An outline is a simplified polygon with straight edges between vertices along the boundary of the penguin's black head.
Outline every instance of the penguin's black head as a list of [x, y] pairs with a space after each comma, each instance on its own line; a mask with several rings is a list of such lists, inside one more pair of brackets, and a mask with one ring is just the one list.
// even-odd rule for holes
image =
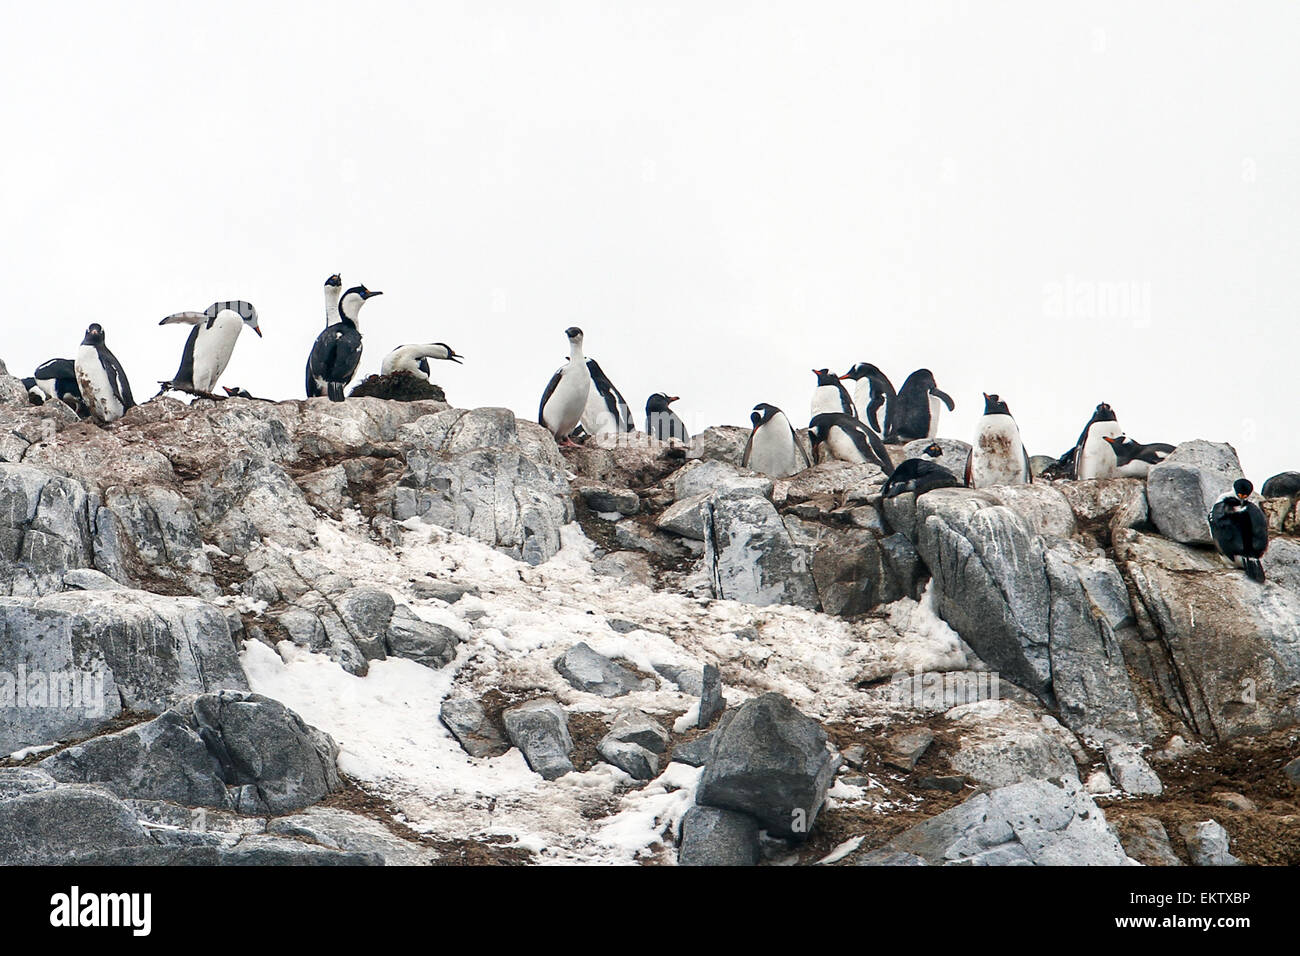
[[575, 326], [567, 329], [565, 331], [566, 336], [572, 341], [581, 342], [583, 337], [583, 333], [581, 329]]
[[751, 419], [755, 424], [755, 428], [760, 424], [764, 424], [770, 421], [777, 415], [782, 413], [780, 408], [768, 403], [760, 403], [755, 406], [751, 415]]
[[932, 458], [937, 458], [943, 456], [943, 448], [937, 443], [932, 443], [924, 449], [924, 454]]
[[337, 288], [341, 288], [341, 276], [338, 274], [332, 274], [324, 283], [326, 287]]
[[824, 413], [811, 418], [809, 425], [809, 435], [814, 447], [824, 442], [834, 421], [834, 413]]
[[985, 415], [1010, 415], [1009, 409], [1006, 403], [1000, 399], [999, 395], [993, 394], [985, 393]]
[[105, 334], [103, 328], [97, 323], [92, 323], [87, 329], [82, 344], [87, 345], [98, 346], [103, 344], [105, 340]]
[[1249, 499], [1254, 490], [1253, 484], [1244, 477], [1235, 481], [1233, 487], [1235, 495], [1243, 501]]
[[1108, 404], [1104, 402], [1097, 405], [1094, 413], [1093, 420], [1097, 422], [1106, 421], [1116, 421], [1117, 417], [1112, 407]]
[[916, 370], [910, 378], [914, 379], [918, 384], [928, 390], [933, 389], [937, 387], [937, 383], [932, 371], [926, 368]]
[[840, 376], [841, 380], [849, 380], [858, 381], [864, 378], [878, 377], [882, 375], [879, 369], [871, 363], [857, 363], [845, 374]]
[[839, 377], [825, 368], [821, 369], [813, 369], [812, 373], [817, 376], [818, 386], [834, 385], [838, 383]]
[[670, 396], [666, 393], [661, 392], [651, 395], [647, 402], [646, 409], [647, 413], [662, 412], [669, 410], [670, 403], [680, 400], [678, 396]]
[[750, 418], [753, 431], [756, 430], [764, 423], [763, 414], [757, 410], [754, 410], [751, 414]]

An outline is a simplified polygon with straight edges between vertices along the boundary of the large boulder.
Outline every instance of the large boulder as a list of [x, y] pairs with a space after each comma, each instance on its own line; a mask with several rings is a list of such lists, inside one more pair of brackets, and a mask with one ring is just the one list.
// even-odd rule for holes
[[143, 847], [153, 845], [153, 841], [134, 813], [119, 799], [98, 789], [55, 787], [51, 786], [6, 795], [0, 788], [0, 866], [53, 865], [73, 862], [86, 854], [122, 847]]
[[641, 680], [634, 673], [595, 651], [583, 641], [569, 649], [554, 662], [557, 671], [577, 690], [603, 697], [614, 697], [621, 696], [639, 688]]
[[1212, 545], [1213, 541], [1207, 519], [1215, 501], [1232, 490], [1233, 483], [1243, 475], [1238, 457], [1234, 449], [1228, 444], [1197, 440], [1180, 444], [1165, 460], [1151, 468], [1147, 480], [1147, 493], [1151, 518], [1162, 535], [1180, 543]]
[[758, 864], [760, 853], [758, 825], [754, 818], [739, 812], [704, 806], [694, 806], [682, 818], [678, 863], [684, 866], [752, 866]]
[[807, 551], [795, 543], [772, 503], [762, 497], [741, 492], [734, 495], [715, 495], [709, 502], [705, 515], [705, 565], [715, 597], [757, 605], [789, 604], [811, 608], [818, 607], [819, 601]]
[[530, 701], [504, 711], [502, 717], [506, 732], [512, 744], [520, 750], [531, 769], [547, 780], [553, 780], [575, 769], [570, 758], [574, 746], [568, 730], [566, 713], [556, 701], [542, 698]]
[[804, 839], [808, 835], [823, 804], [840, 759], [828, 746], [828, 738], [818, 722], [800, 713], [788, 699], [779, 694], [771, 693], [750, 699], [729, 715], [716, 733], [712, 750], [696, 796], [697, 804], [743, 812], [757, 819], [762, 827], [775, 835]]
[[151, 721], [65, 749], [39, 762], [39, 766], [60, 782], [96, 783], [124, 797], [166, 800], [192, 806], [275, 814], [289, 813], [318, 802], [339, 786], [336, 743], [327, 735], [311, 727], [277, 701], [246, 692], [223, 691], [189, 698]]
[[0, 694], [0, 706], [8, 716], [0, 727], [0, 754], [90, 733], [112, 720], [123, 708], [158, 713], [187, 695], [222, 690], [248, 689], [225, 612], [197, 598], [171, 597], [131, 590], [68, 591], [32, 600], [0, 598]]
[[962, 804], [906, 830], [860, 860], [865, 864], [1096, 866], [1130, 864], [1118, 839], [1108, 826], [1104, 814], [1075, 778], [1059, 781], [1031, 780], [977, 794]]

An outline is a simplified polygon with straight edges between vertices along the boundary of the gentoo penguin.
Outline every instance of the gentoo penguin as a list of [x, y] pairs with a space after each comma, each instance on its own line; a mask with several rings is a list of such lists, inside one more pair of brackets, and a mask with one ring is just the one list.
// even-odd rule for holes
[[985, 393], [985, 412], [977, 426], [976, 436], [966, 468], [965, 480], [968, 488], [985, 488], [993, 486], [1030, 483], [1032, 479], [1028, 456], [1023, 445], [1019, 430], [1006, 405], [997, 395]]
[[1233, 491], [1215, 503], [1208, 518], [1213, 538], [1220, 552], [1235, 562], [1239, 561], [1250, 579], [1263, 583], [1266, 577], [1260, 559], [1268, 548], [1268, 530], [1267, 519], [1259, 506], [1249, 500], [1253, 487], [1251, 482], [1243, 478], [1234, 482]]
[[75, 360], [75, 374], [82, 398], [92, 416], [105, 423], [117, 420], [135, 405], [130, 386], [121, 364], [105, 344], [105, 332], [99, 324], [93, 323], [88, 328]]
[[586, 360], [592, 384], [581, 420], [582, 430], [589, 435], [595, 435], [636, 431], [628, 403], [594, 359]]
[[[883, 434], [883, 423], [889, 420], [894, 402], [897, 396], [895, 390], [887, 376], [875, 365], [868, 363], [857, 363], [840, 379], [855, 381], [853, 397], [859, 419], [865, 422], [878, 433]], [[878, 415], [883, 404], [883, 416]]]
[[591, 375], [583, 354], [583, 333], [580, 328], [570, 327], [564, 331], [570, 343], [570, 358], [567, 364], [557, 371], [550, 380], [539, 404], [539, 423], [548, 428], [562, 446], [571, 446], [575, 444], [570, 436], [579, 423], [586, 408], [591, 386]]
[[1118, 465], [1115, 450], [1106, 438], [1118, 438], [1124, 435], [1112, 406], [1104, 402], [1097, 405], [1091, 418], [1081, 433], [1076, 444], [1074, 467], [1074, 477], [1079, 480], [1107, 479], [1118, 476]]
[[1300, 495], [1300, 472], [1288, 471], [1276, 475], [1268, 479], [1263, 485], [1262, 494], [1264, 498], [1295, 498]]
[[1174, 450], [1175, 446], [1165, 443], [1142, 444], [1123, 436], [1117, 438], [1106, 436], [1105, 440], [1116, 454], [1116, 476], [1121, 477], [1134, 477], [1143, 478], [1147, 477], [1152, 466], [1161, 462]]
[[801, 472], [811, 466], [811, 462], [787, 417], [781, 409], [773, 405], [761, 403], [755, 406], [751, 414], [752, 431], [742, 456], [742, 467], [775, 478], [785, 478]]
[[332, 402], [344, 401], [344, 389], [354, 375], [362, 354], [362, 338], [358, 325], [359, 311], [368, 299], [381, 295], [380, 291], [370, 291], [364, 285], [348, 289], [340, 298], [338, 306], [339, 322], [324, 329], [317, 337], [310, 353], [306, 368], [306, 392], [308, 398], [327, 395]]
[[333, 274], [325, 281], [324, 288], [325, 310], [325, 324], [326, 328], [340, 321], [338, 306], [342, 291], [341, 278], [340, 274]]
[[646, 415], [646, 431], [651, 437], [661, 441], [676, 440], [686, 444], [691, 441], [691, 437], [684, 423], [670, 408], [670, 404], [679, 400], [679, 396], [670, 396], [666, 393], [660, 392], [650, 396], [645, 407]]
[[84, 412], [80, 389], [76, 381], [75, 360], [58, 358], [45, 362], [36, 369], [32, 377], [38, 389], [49, 398], [61, 400], [75, 410]]
[[817, 384], [814, 390], [811, 402], [811, 415], [815, 417], [824, 413], [843, 413], [856, 418], [858, 414], [856, 405], [838, 376], [825, 369], [811, 371], [817, 378]]
[[1040, 476], [1045, 480], [1051, 481], [1060, 480], [1068, 480], [1074, 478], [1074, 465], [1077, 448], [1073, 446], [1071, 448], [1041, 470]]
[[217, 382], [228, 365], [241, 331], [246, 326], [262, 337], [255, 308], [244, 300], [215, 302], [202, 312], [180, 312], [161, 319], [159, 325], [178, 324], [192, 325], [192, 329], [186, 341], [180, 366], [174, 378], [166, 384], [210, 394], [215, 390]]
[[395, 349], [384, 358], [381, 368], [382, 374], [386, 376], [399, 371], [404, 371], [423, 375], [426, 379], [432, 374], [427, 359], [446, 360], [462, 365], [463, 356], [457, 353], [449, 346], [444, 343], [431, 343], [429, 344], [403, 345]]
[[878, 465], [888, 475], [895, 471], [888, 450], [878, 436], [855, 416], [840, 412], [829, 412], [814, 416], [810, 422], [809, 429], [814, 451], [823, 444], [832, 458], [853, 463], [872, 463]]
[[950, 396], [938, 388], [933, 373], [928, 369], [919, 369], [910, 374], [887, 411], [884, 436], [886, 443], [901, 444], [920, 439], [932, 439], [937, 436], [940, 413], [944, 404], [951, 412], [956, 406]]
[[932, 442], [923, 452], [926, 457], [909, 458], [898, 465], [882, 487], [882, 498], [890, 498], [905, 493], [923, 494], [930, 490], [949, 487], [959, 487], [962, 482], [954, 473], [934, 460], [943, 456], [942, 446]]

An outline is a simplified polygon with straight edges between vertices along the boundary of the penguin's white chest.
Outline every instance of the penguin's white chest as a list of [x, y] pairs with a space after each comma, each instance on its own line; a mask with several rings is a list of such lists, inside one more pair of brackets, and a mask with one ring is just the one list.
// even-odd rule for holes
[[547, 401], [543, 413], [546, 425], [559, 439], [568, 436], [579, 423], [586, 408], [588, 399], [592, 389], [590, 374], [583, 359], [579, 358], [567, 364], [556, 387]]
[[1001, 485], [1026, 483], [1029, 479], [1024, 458], [1024, 451], [1019, 431], [1013, 418], [1006, 415], [987, 415], [982, 418], [972, 451], [971, 470], [971, 484], [975, 489]]
[[594, 383], [589, 388], [587, 398], [581, 420], [581, 424], [587, 433], [594, 435], [617, 433], [621, 431], [618, 418], [610, 413], [605, 397]]
[[941, 411], [944, 406], [942, 401], [931, 392], [928, 396], [930, 417], [929, 420], [929, 426], [926, 437], [931, 440], [937, 436]]
[[783, 414], [774, 416], [771, 420], [763, 424], [754, 432], [749, 463], [750, 470], [775, 478], [786, 478], [803, 470], [788, 420]]
[[199, 391], [212, 392], [229, 363], [236, 343], [244, 324], [235, 313], [227, 311], [220, 313], [210, 328], [200, 325], [194, 348], [193, 381], [194, 387]]
[[871, 398], [871, 384], [869, 379], [863, 378], [858, 381], [854, 390], [853, 396], [859, 420], [870, 427], [867, 412]]
[[1123, 434], [1122, 429], [1116, 421], [1094, 422], [1089, 428], [1080, 452], [1076, 470], [1079, 480], [1104, 479], [1116, 477], [1119, 473], [1117, 457], [1113, 448], [1105, 441], [1105, 437], [1116, 438]]
[[825, 413], [839, 413], [846, 412], [840, 389], [834, 386], [823, 385], [815, 387], [811, 403], [811, 413], [812, 417]]
[[863, 463], [867, 460], [851, 436], [842, 429], [837, 427], [830, 429], [827, 435], [826, 444], [832, 456], [838, 460], [856, 463]]
[[82, 345], [78, 351], [75, 362], [76, 377], [84, 400], [94, 416], [105, 422], [110, 422], [122, 417], [125, 411], [123, 404], [116, 396], [108, 375], [102, 364], [98, 350], [94, 346]]

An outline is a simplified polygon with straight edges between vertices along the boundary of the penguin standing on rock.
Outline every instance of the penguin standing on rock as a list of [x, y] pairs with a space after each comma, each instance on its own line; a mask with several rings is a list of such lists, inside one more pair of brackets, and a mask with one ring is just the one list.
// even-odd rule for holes
[[787, 478], [810, 467], [811, 463], [790, 422], [782, 410], [774, 405], [761, 403], [755, 406], [751, 414], [752, 431], [742, 457], [742, 467], [775, 478]]
[[890, 498], [906, 493], [920, 494], [940, 488], [958, 487], [963, 483], [954, 473], [934, 460], [943, 457], [943, 448], [936, 443], [932, 443], [921, 452], [925, 457], [909, 458], [898, 465], [886, 481], [881, 492], [882, 498]]
[[575, 444], [570, 436], [579, 423], [586, 407], [591, 386], [591, 376], [583, 354], [583, 333], [580, 328], [571, 327], [564, 331], [570, 345], [570, 357], [568, 363], [552, 376], [542, 397], [539, 407], [539, 423], [546, 427], [562, 446], [571, 447]]
[[[859, 419], [863, 421], [879, 434], [883, 434], [882, 422], [889, 422], [897, 395], [888, 377], [875, 365], [868, 363], [856, 363], [841, 379], [855, 382], [853, 397]], [[884, 407], [883, 416], [880, 416], [880, 408]]]
[[380, 372], [385, 376], [401, 371], [423, 375], [427, 380], [431, 375], [431, 369], [428, 363], [428, 359], [444, 360], [463, 365], [463, 356], [457, 353], [449, 346], [444, 343], [429, 343], [431, 344], [403, 345], [395, 349], [384, 358]]
[[1265, 582], [1265, 573], [1260, 559], [1268, 548], [1268, 524], [1262, 509], [1249, 499], [1254, 489], [1251, 482], [1243, 478], [1234, 482], [1233, 491], [1215, 503], [1208, 518], [1213, 538], [1220, 552], [1235, 562], [1240, 562], [1248, 577], [1260, 583]]
[[1116, 476], [1121, 477], [1129, 477], [1146, 478], [1152, 466], [1161, 462], [1176, 448], [1172, 445], [1163, 443], [1142, 444], [1123, 436], [1116, 438], [1107, 436], [1103, 439], [1110, 445], [1116, 457]]
[[1106, 439], [1118, 439], [1124, 435], [1112, 406], [1104, 402], [1097, 405], [1091, 418], [1081, 433], [1075, 447], [1074, 464], [1074, 477], [1079, 480], [1107, 479], [1118, 477], [1118, 462], [1114, 445]]
[[986, 394], [984, 414], [977, 426], [976, 436], [967, 462], [965, 478], [968, 487], [979, 489], [1002, 485], [1025, 484], [1032, 481], [1029, 459], [1022, 442], [1018, 427], [1005, 402], [996, 394]]
[[174, 378], [162, 385], [210, 394], [214, 392], [218, 381], [228, 365], [241, 332], [246, 325], [262, 338], [256, 309], [245, 300], [212, 303], [204, 312], [180, 312], [161, 319], [159, 325], [182, 324], [193, 326], [184, 346], [181, 364]]
[[371, 298], [381, 295], [380, 291], [370, 291], [364, 285], [348, 289], [340, 298], [338, 308], [339, 322], [325, 328], [318, 336], [309, 355], [306, 370], [306, 393], [309, 398], [327, 395], [332, 402], [343, 402], [345, 386], [352, 380], [360, 361], [363, 347], [358, 318], [361, 307]]
[[826, 413], [842, 413], [856, 418], [859, 415], [854, 401], [838, 376], [824, 368], [811, 370], [818, 380], [811, 401], [811, 413], [813, 417]]
[[75, 374], [82, 397], [91, 415], [101, 422], [108, 423], [120, 418], [135, 405], [130, 386], [121, 364], [105, 344], [105, 332], [97, 322], [88, 327], [75, 361]]
[[875, 463], [888, 475], [894, 471], [891, 457], [881, 438], [853, 415], [837, 412], [815, 415], [809, 424], [810, 435], [815, 452], [822, 447], [835, 459], [852, 463]]
[[587, 434], [594, 436], [613, 433], [618, 434], [635, 431], [635, 426], [628, 403], [594, 359], [586, 360], [592, 384], [581, 419], [582, 430]]
[[884, 436], [886, 443], [899, 444], [920, 439], [932, 439], [937, 436], [940, 413], [944, 404], [952, 412], [955, 408], [955, 403], [949, 395], [938, 388], [933, 373], [928, 369], [919, 369], [909, 375], [887, 413]]
[[671, 396], [666, 393], [661, 392], [651, 395], [646, 404], [646, 431], [651, 437], [660, 441], [669, 441], [676, 440], [688, 445], [692, 438], [684, 423], [669, 406], [674, 402], [680, 400], [678, 396]]

